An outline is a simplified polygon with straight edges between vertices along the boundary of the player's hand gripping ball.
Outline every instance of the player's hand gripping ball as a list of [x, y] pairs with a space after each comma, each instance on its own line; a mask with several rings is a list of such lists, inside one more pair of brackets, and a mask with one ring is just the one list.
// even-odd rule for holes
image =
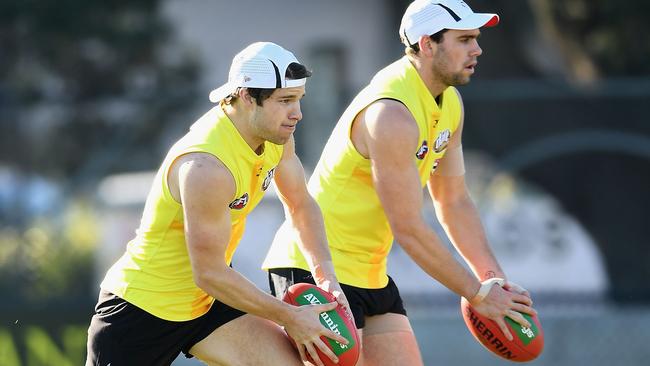
[[[325, 366], [353, 366], [357, 363], [360, 352], [360, 344], [355, 324], [353, 320], [340, 304], [334, 309], [320, 314], [320, 321], [322, 325], [347, 339], [349, 343], [345, 345], [323, 336], [320, 337], [339, 359], [339, 363], [335, 364], [324, 354], [317, 348], [318, 355]], [[336, 300], [333, 295], [325, 291], [314, 285], [307, 283], [298, 283], [289, 287], [287, 292], [282, 299], [288, 303], [297, 306], [313, 304], [323, 304], [332, 302]], [[289, 337], [293, 345], [296, 346], [294, 340]]]
[[462, 315], [467, 326], [472, 335], [487, 349], [498, 356], [510, 361], [517, 362], [525, 362], [530, 361], [538, 357], [543, 352], [544, 340], [543, 330], [537, 315], [533, 316], [521, 313], [531, 325], [531, 328], [523, 327], [518, 323], [507, 317], [505, 318], [507, 326], [513, 336], [513, 340], [509, 341], [496, 323], [492, 320], [478, 313], [465, 298], [461, 298], [461, 309]]

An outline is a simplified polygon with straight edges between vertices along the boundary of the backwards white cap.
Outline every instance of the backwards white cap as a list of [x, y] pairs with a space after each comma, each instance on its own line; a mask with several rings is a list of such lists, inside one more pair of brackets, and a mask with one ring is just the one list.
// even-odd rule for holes
[[489, 27], [499, 24], [499, 16], [495, 14], [483, 13], [474, 13], [470, 7], [462, 0], [416, 0], [410, 4], [406, 10], [401, 22], [399, 33], [403, 43], [407, 46], [417, 43], [422, 35], [432, 35], [444, 29], [466, 30], [477, 29], [484, 26]]
[[217, 103], [235, 91], [238, 87], [271, 89], [280, 88], [295, 87], [305, 85], [306, 78], [298, 79], [287, 79], [285, 76], [287, 68], [291, 63], [299, 63], [293, 53], [272, 42], [257, 42], [250, 45], [237, 54], [233, 59], [230, 69], [227, 83], [211, 91], [209, 97], [210, 101]]

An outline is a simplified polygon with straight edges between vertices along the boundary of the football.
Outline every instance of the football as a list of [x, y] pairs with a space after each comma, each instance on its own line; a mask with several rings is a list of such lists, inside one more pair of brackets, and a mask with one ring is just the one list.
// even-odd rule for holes
[[[325, 366], [354, 366], [358, 361], [360, 350], [359, 340], [355, 324], [353, 320], [340, 304], [336, 309], [321, 313], [320, 316], [320, 321], [323, 326], [342, 336], [347, 339], [349, 343], [345, 345], [328, 338], [322, 336], [321, 338], [337, 356], [340, 359], [338, 364], [334, 363], [318, 349], [317, 350], [319, 357]], [[287, 292], [282, 299], [288, 303], [297, 306], [313, 304], [322, 304], [336, 301], [333, 295], [312, 284], [306, 283], [298, 283], [289, 287]], [[295, 341], [289, 337], [292, 343], [295, 347]]]
[[542, 353], [544, 344], [544, 338], [542, 326], [537, 316], [531, 316], [527, 314], [522, 314], [531, 324], [531, 328], [523, 327], [511, 319], [506, 317], [506, 323], [513, 337], [512, 342], [507, 339], [497, 324], [492, 320], [476, 312], [469, 302], [465, 298], [461, 298], [461, 310], [463, 318], [470, 332], [483, 346], [496, 355], [510, 361], [517, 362], [525, 362], [530, 361], [536, 358]]

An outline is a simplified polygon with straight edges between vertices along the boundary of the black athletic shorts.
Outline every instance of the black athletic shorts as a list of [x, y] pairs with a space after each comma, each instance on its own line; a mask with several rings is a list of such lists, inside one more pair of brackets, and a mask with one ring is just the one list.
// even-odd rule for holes
[[245, 314], [241, 311], [230, 307], [216, 300], [207, 313], [198, 318], [192, 320], [179, 322], [164, 320], [149, 313], [113, 294], [102, 290], [99, 297], [88, 331], [87, 354], [86, 366], [155, 366], [170, 365], [182, 351], [190, 359], [189, 350], [197, 343], [209, 335], [220, 326]]
[[[389, 281], [386, 287], [379, 289], [367, 289], [341, 284], [341, 287], [348, 301], [358, 329], [362, 329], [365, 325], [365, 316], [371, 316], [392, 313], [407, 315], [397, 287], [393, 280], [389, 277]], [[302, 282], [315, 284], [310, 272], [297, 268], [277, 268], [269, 270], [269, 283], [272, 294], [281, 300], [288, 288], [293, 284]]]

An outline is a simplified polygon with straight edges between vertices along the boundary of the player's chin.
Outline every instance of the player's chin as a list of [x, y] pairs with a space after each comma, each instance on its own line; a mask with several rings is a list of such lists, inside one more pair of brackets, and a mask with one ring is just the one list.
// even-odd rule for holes
[[269, 139], [270, 142], [277, 145], [283, 145], [287, 143], [290, 139], [293, 134], [293, 132], [289, 133], [275, 136], [273, 138]]
[[469, 75], [459, 75], [456, 79], [456, 83], [454, 84], [458, 86], [460, 85], [464, 85], [468, 84], [471, 80], [471, 76]]

